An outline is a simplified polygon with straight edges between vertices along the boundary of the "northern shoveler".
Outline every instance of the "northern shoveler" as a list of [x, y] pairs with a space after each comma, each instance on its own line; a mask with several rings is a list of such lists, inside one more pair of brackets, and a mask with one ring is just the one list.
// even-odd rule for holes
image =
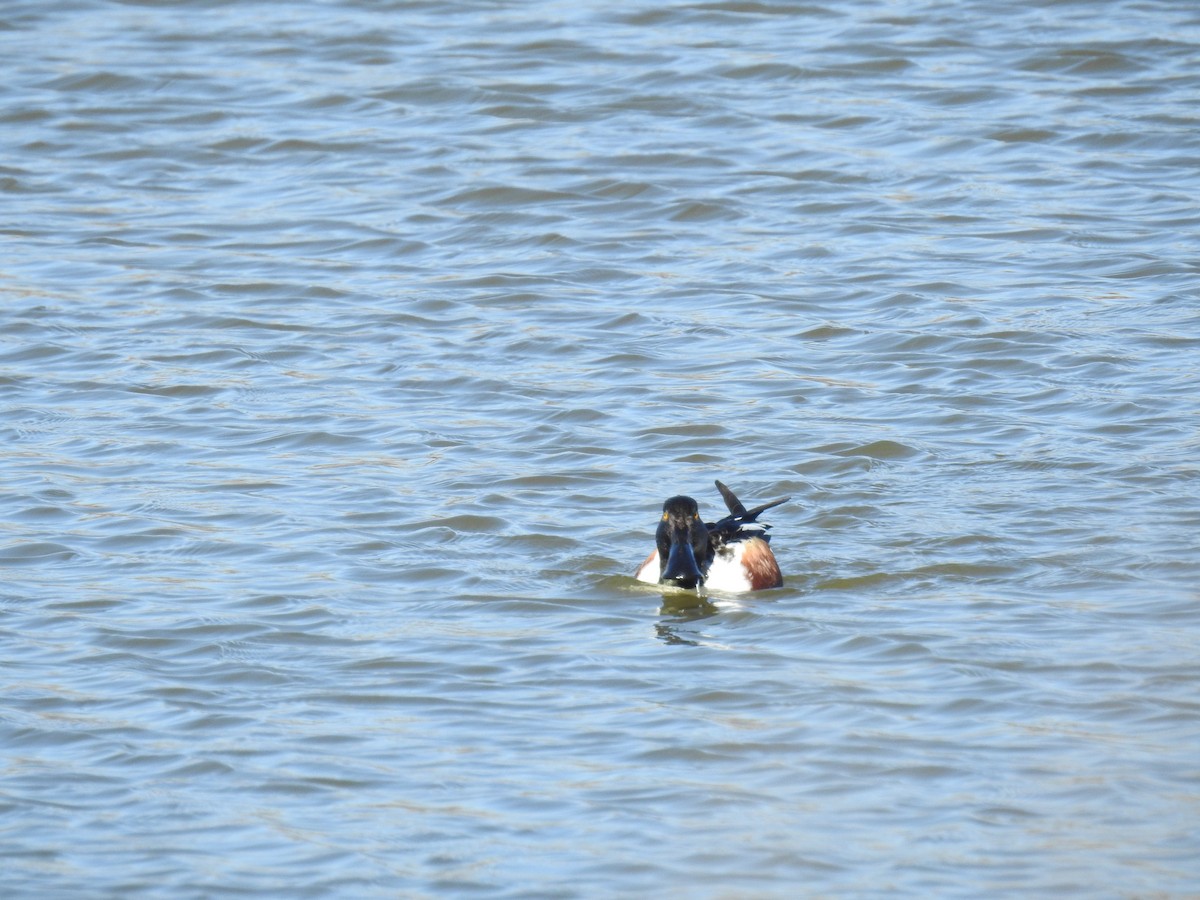
[[731, 514], [713, 524], [701, 521], [696, 501], [688, 496], [677, 496], [666, 499], [656, 535], [656, 548], [639, 567], [635, 577], [640, 581], [687, 589], [703, 586], [719, 591], [742, 592], [782, 586], [783, 580], [778, 564], [769, 546], [768, 525], [756, 521], [760, 513], [788, 501], [788, 497], [747, 510], [728, 487], [716, 480], [716, 484]]

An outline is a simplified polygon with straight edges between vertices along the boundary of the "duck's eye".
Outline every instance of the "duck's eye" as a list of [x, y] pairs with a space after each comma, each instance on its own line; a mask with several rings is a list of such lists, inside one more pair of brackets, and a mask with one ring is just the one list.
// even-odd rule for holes
[[662, 516], [662, 521], [667, 521], [669, 517], [668, 513], [664, 512]]
[[693, 515], [693, 519], [696, 521], [699, 521], [700, 517], [698, 514], [698, 513]]

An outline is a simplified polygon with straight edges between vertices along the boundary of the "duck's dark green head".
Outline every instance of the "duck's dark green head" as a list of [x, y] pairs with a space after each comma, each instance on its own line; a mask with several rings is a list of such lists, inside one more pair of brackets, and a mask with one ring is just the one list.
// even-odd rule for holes
[[669, 498], [663, 505], [663, 514], [657, 529], [656, 538], [661, 569], [659, 583], [680, 588], [691, 589], [700, 586], [704, 580], [704, 571], [709, 561], [709, 533], [707, 527], [700, 517], [697, 503], [693, 498], [681, 495]]

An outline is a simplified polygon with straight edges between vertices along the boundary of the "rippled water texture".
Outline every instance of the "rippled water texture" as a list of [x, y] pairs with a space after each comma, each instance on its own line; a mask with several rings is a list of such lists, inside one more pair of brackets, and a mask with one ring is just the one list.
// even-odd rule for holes
[[[1200, 893], [1200, 765], [1198, 373], [1200, 366], [1200, 8], [1188, 0], [917, 2], [186, 2], [11, 2], [0, 8], [0, 430], [0, 864], [6, 897], [847, 897], [1193, 897]], [[786, 587], [750, 597], [667, 595], [634, 581], [665, 495], [689, 492], [715, 517], [719, 477], [753, 504], [792, 495], [770, 518]]]

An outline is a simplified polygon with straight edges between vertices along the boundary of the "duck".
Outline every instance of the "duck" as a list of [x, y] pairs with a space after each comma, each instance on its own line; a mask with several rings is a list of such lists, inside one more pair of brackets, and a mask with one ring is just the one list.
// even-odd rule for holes
[[782, 573], [769, 544], [768, 525], [757, 521], [759, 515], [792, 499], [787, 497], [748, 510], [726, 485], [717, 479], [715, 483], [729, 511], [729, 515], [713, 523], [702, 522], [696, 499], [683, 495], [670, 497], [664, 502], [656, 533], [656, 547], [638, 568], [635, 577], [637, 581], [686, 590], [704, 588], [725, 592], [738, 593], [781, 587], [783, 583]]

